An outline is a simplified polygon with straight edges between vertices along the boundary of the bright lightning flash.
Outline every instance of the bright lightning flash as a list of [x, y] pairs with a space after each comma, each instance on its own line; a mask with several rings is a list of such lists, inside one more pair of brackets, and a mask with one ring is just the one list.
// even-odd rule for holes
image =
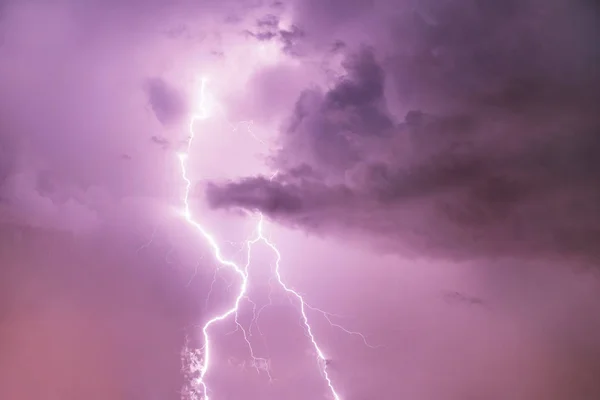
[[[256, 229], [256, 236], [246, 242], [247, 254], [247, 262], [245, 266], [240, 266], [233, 262], [224, 258], [221, 248], [213, 236], [194, 218], [190, 209], [189, 199], [192, 183], [188, 175], [187, 162], [195, 136], [195, 124], [210, 117], [210, 110], [206, 103], [206, 89], [207, 79], [203, 78], [201, 82], [199, 108], [197, 114], [192, 116], [189, 125], [189, 134], [185, 152], [178, 154], [180, 162], [182, 179], [185, 183], [183, 202], [184, 206], [183, 215], [187, 222], [201, 234], [212, 249], [215, 257], [222, 267], [228, 267], [238, 275], [241, 281], [240, 289], [231, 308], [209, 320], [202, 328], [204, 343], [199, 353], [192, 353], [192, 369], [199, 373], [192, 383], [193, 387], [192, 400], [198, 400], [197, 390], [201, 392], [202, 400], [209, 400], [209, 390], [205, 381], [206, 376], [211, 364], [211, 339], [209, 333], [210, 327], [234, 315], [237, 328], [242, 330], [244, 338], [249, 347], [254, 366], [259, 373], [260, 368], [266, 370], [269, 378], [271, 378], [268, 360], [254, 355], [247, 333], [238, 321], [238, 311], [242, 300], [246, 299], [252, 303], [246, 296], [249, 284], [248, 271], [251, 258], [251, 249], [254, 244], [262, 241], [275, 252], [276, 258], [274, 277], [287, 294], [296, 299], [298, 303], [306, 335], [310, 340], [318, 358], [318, 365], [334, 400], [341, 400], [329, 376], [327, 369], [327, 358], [316, 341], [306, 313], [307, 308], [322, 313], [331, 324], [343, 330], [347, 333], [360, 335], [366, 344], [365, 339], [360, 333], [349, 331], [331, 322], [329, 314], [308, 305], [300, 294], [287, 286], [283, 281], [279, 269], [281, 257], [280, 252], [272, 242], [263, 235], [263, 228], [264, 220], [263, 215], [259, 213], [259, 220]], [[254, 313], [254, 324], [260, 313], [261, 309], [258, 314]]]

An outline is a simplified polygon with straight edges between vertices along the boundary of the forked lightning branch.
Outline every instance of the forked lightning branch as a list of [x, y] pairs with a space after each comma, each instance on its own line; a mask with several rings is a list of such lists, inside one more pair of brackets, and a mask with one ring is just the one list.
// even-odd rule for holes
[[[192, 387], [187, 395], [196, 400], [199, 396], [204, 400], [210, 400], [210, 390], [205, 379], [212, 362], [212, 344], [215, 339], [210, 334], [211, 327], [223, 321], [231, 318], [236, 324], [248, 346], [252, 364], [257, 370], [265, 370], [271, 379], [271, 374], [268, 360], [255, 355], [246, 330], [238, 321], [238, 312], [241, 302], [246, 298], [250, 283], [248, 270], [251, 264], [252, 246], [260, 241], [264, 243], [276, 254], [276, 263], [273, 277], [285, 292], [297, 302], [305, 333], [317, 356], [316, 365], [327, 385], [330, 393], [334, 400], [341, 400], [327, 370], [327, 358], [316, 341], [314, 334], [307, 315], [307, 309], [320, 312], [332, 325], [341, 329], [347, 333], [359, 335], [366, 345], [370, 346], [360, 333], [349, 331], [339, 325], [332, 323], [327, 313], [321, 310], [309, 306], [298, 292], [292, 289], [284, 283], [280, 270], [281, 254], [275, 245], [263, 235], [264, 218], [262, 214], [258, 214], [258, 221], [255, 231], [254, 237], [246, 241], [247, 259], [245, 265], [240, 265], [224, 257], [220, 246], [215, 238], [199, 221], [193, 214], [190, 205], [190, 194], [192, 183], [188, 170], [188, 162], [192, 154], [193, 144], [198, 132], [202, 132], [202, 122], [211, 116], [210, 109], [206, 103], [208, 82], [207, 78], [202, 78], [200, 87], [199, 102], [196, 112], [190, 117], [189, 130], [185, 151], [178, 154], [181, 170], [181, 178], [183, 186], [183, 207], [182, 214], [185, 219], [200, 235], [212, 250], [215, 258], [222, 266], [231, 269], [239, 277], [239, 288], [234, 302], [226, 311], [208, 320], [202, 328], [203, 342], [202, 348], [195, 351], [186, 347], [184, 356], [187, 360], [186, 364], [196, 375], [191, 383]], [[254, 314], [254, 324], [261, 312]]]

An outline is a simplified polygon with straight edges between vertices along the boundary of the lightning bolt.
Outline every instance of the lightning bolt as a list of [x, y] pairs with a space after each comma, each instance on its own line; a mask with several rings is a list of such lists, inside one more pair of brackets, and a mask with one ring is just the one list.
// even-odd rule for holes
[[[299, 293], [285, 284], [280, 271], [281, 254], [273, 242], [264, 235], [264, 216], [259, 213], [254, 237], [245, 243], [247, 254], [247, 261], [244, 266], [240, 266], [232, 261], [225, 259], [222, 251], [214, 236], [203, 227], [194, 217], [190, 208], [190, 195], [192, 184], [187, 171], [187, 163], [195, 136], [195, 124], [210, 117], [209, 108], [205, 105], [207, 80], [203, 78], [201, 82], [199, 108], [197, 113], [191, 116], [189, 124], [189, 133], [185, 151], [178, 154], [181, 170], [181, 179], [185, 184], [182, 215], [189, 224], [197, 230], [211, 248], [217, 261], [221, 264], [219, 268], [227, 267], [237, 274], [241, 283], [233, 305], [224, 312], [208, 320], [202, 328], [203, 340], [203, 347], [198, 350], [191, 350], [186, 346], [183, 352], [192, 372], [198, 374], [192, 380], [192, 389], [188, 393], [192, 400], [198, 400], [198, 390], [203, 400], [209, 400], [209, 389], [205, 381], [206, 375], [211, 365], [212, 349], [211, 339], [209, 332], [212, 326], [233, 316], [236, 326], [236, 330], [241, 330], [245, 341], [248, 346], [254, 367], [259, 373], [261, 369], [266, 371], [272, 381], [268, 359], [255, 356], [249, 338], [254, 323], [258, 329], [258, 318], [265, 305], [256, 314], [256, 304], [247, 297], [249, 282], [248, 270], [251, 260], [251, 250], [253, 245], [262, 241], [275, 253], [276, 257], [274, 275], [269, 282], [274, 278], [287, 295], [297, 302], [301, 316], [301, 321], [306, 335], [309, 339], [316, 354], [319, 369], [334, 400], [341, 400], [327, 370], [327, 358], [321, 349], [316, 340], [306, 312], [308, 309], [320, 312], [332, 326], [337, 327], [350, 334], [359, 335], [367, 345], [371, 347], [363, 335], [357, 332], [350, 331], [331, 321], [330, 314], [307, 304]], [[253, 305], [253, 318], [249, 334], [238, 321], [238, 313], [241, 304], [244, 299]], [[252, 125], [251, 121], [246, 123], [249, 130]], [[269, 304], [271, 304], [271, 295], [269, 294]], [[271, 178], [276, 177], [276, 172]], [[214, 284], [213, 280], [211, 292]]]

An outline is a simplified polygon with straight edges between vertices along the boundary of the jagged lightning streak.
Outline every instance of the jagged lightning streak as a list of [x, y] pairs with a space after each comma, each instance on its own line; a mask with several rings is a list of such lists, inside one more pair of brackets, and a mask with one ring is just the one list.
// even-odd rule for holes
[[241, 279], [241, 286], [233, 306], [221, 314], [209, 320], [202, 328], [204, 342], [203, 349], [203, 355], [200, 361], [199, 369], [200, 375], [194, 383], [202, 388], [203, 395], [205, 400], [209, 400], [208, 389], [204, 380], [210, 364], [210, 355], [211, 345], [208, 330], [214, 324], [225, 319], [237, 311], [240, 303], [247, 291], [248, 281], [247, 276], [247, 272], [241, 268], [234, 262], [224, 259], [220, 248], [217, 242], [211, 234], [199, 223], [193, 217], [190, 209], [189, 198], [192, 183], [188, 176], [186, 164], [195, 136], [195, 131], [194, 126], [197, 121], [205, 120], [209, 115], [208, 111], [204, 103], [207, 78], [202, 78], [201, 82], [199, 112], [200, 113], [192, 115], [189, 125], [189, 134], [185, 152], [178, 154], [180, 162], [182, 179], [185, 183], [185, 187], [183, 200], [184, 206], [183, 215], [187, 222], [199, 231], [212, 249], [216, 258], [219, 263], [232, 269]]
[[[298, 301], [300, 311], [306, 335], [310, 340], [317, 356], [320, 369], [334, 400], [341, 400], [331, 380], [327, 370], [327, 358], [316, 341], [306, 313], [307, 308], [320, 312], [332, 326], [336, 326], [348, 333], [361, 336], [364, 342], [368, 345], [363, 335], [357, 332], [349, 331], [339, 325], [333, 323], [329, 318], [330, 314], [306, 304], [302, 296], [284, 283], [280, 273], [280, 265], [281, 255], [274, 243], [263, 235], [264, 216], [259, 213], [259, 220], [255, 230], [256, 236], [246, 242], [247, 252], [247, 264], [242, 268], [235, 263], [224, 258], [220, 247], [214, 237], [198, 222], [194, 218], [190, 209], [189, 198], [192, 184], [187, 171], [187, 162], [195, 136], [195, 123], [209, 118], [209, 111], [205, 104], [207, 78], [201, 80], [199, 109], [197, 114], [192, 115], [189, 125], [189, 134], [186, 144], [186, 150], [178, 155], [180, 163], [182, 180], [186, 183], [183, 198], [183, 215], [187, 222], [197, 230], [204, 238], [212, 249], [215, 257], [222, 266], [228, 267], [240, 277], [241, 283], [239, 291], [232, 306], [221, 314], [210, 319], [202, 328], [204, 342], [200, 356], [195, 352], [191, 354], [193, 369], [199, 371], [199, 376], [193, 381], [194, 388], [200, 387], [204, 400], [209, 400], [209, 392], [205, 379], [211, 360], [211, 343], [209, 332], [211, 326], [234, 315], [237, 330], [241, 328], [244, 339], [249, 347], [251, 356], [256, 370], [265, 369], [270, 379], [269, 360], [255, 356], [246, 331], [238, 321], [238, 310], [243, 299], [247, 299], [253, 306], [254, 317], [250, 327], [251, 332], [252, 324], [256, 323], [261, 310], [256, 314], [256, 305], [246, 296], [249, 284], [248, 271], [251, 259], [251, 251], [252, 245], [260, 241], [264, 242], [276, 255], [275, 272], [275, 278], [284, 291]], [[195, 391], [191, 397], [196, 398]], [[275, 173], [271, 178], [275, 178]]]
[[283, 289], [298, 300], [303, 323], [307, 334], [317, 355], [320, 367], [329, 389], [335, 400], [341, 400], [329, 376], [327, 369], [327, 359], [316, 341], [314, 336], [306, 314], [306, 304], [302, 296], [297, 292], [290, 288], [284, 283], [280, 273], [280, 266], [281, 254], [275, 245], [263, 235], [263, 228], [264, 218], [262, 214], [258, 214], [260, 218], [257, 227], [257, 232], [260, 239], [272, 249], [276, 255], [275, 271], [275, 275], [278, 282]]

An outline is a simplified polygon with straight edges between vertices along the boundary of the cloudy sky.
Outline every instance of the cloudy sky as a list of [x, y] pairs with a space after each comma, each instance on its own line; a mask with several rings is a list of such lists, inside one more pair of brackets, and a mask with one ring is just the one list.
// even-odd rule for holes
[[[315, 336], [328, 359], [328, 374], [342, 400], [390, 399], [439, 400], [593, 400], [600, 397], [600, 185], [599, 51], [600, 8], [590, 0], [419, 0], [56, 0], [0, 0], [0, 399], [193, 399], [188, 353], [202, 347], [201, 325], [231, 306], [239, 289], [239, 277], [218, 263], [205, 239], [182, 218], [184, 188], [178, 154], [185, 150], [191, 116], [208, 108], [210, 117], [193, 125], [196, 136], [187, 157], [191, 212], [218, 241], [226, 258], [244, 265], [247, 256], [243, 241], [255, 233], [258, 212], [265, 215], [265, 234], [281, 251], [280, 273], [288, 285], [302, 294], [310, 306], [332, 314], [307, 311]], [[231, 318], [211, 328], [211, 366], [205, 378], [211, 399], [326, 399], [331, 397], [302, 324], [297, 303], [273, 281], [276, 253], [260, 242], [252, 250], [247, 298], [242, 301], [238, 321], [246, 330], [255, 355], [268, 360], [269, 371], [255, 369], [242, 332]], [[268, 304], [255, 323], [251, 311]], [[205, 97], [199, 90], [207, 78]]]

